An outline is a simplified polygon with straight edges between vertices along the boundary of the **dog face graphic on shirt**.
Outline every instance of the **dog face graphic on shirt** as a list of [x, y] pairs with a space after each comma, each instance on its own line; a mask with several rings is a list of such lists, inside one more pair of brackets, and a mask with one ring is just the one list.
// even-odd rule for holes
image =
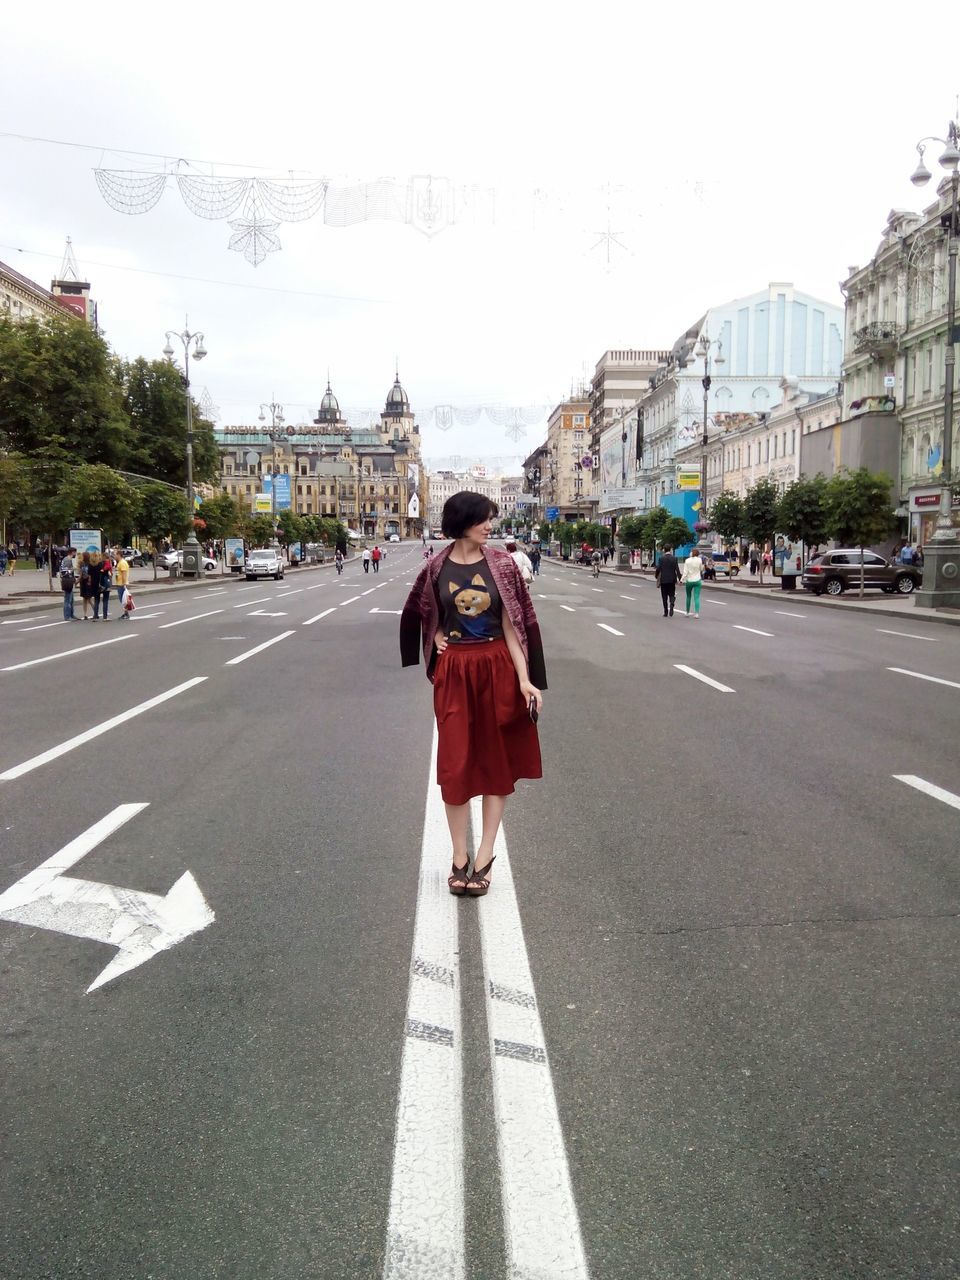
[[[463, 629], [468, 635], [481, 636], [485, 634], [486, 628], [481, 620], [491, 604], [491, 597], [481, 574], [476, 574], [468, 584], [461, 586], [450, 581], [448, 588], [453, 597], [457, 612], [464, 620]], [[450, 630], [449, 639], [461, 639], [463, 634], [462, 630]]]

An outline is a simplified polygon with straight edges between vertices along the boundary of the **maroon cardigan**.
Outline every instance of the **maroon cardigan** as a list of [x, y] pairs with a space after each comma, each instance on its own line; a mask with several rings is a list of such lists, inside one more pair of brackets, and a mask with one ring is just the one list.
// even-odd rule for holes
[[[437, 583], [442, 564], [452, 549], [452, 545], [430, 558], [420, 572], [410, 592], [401, 615], [400, 642], [402, 666], [410, 666], [419, 664], [421, 639], [427, 664], [426, 677], [433, 682], [437, 653], [433, 643], [440, 624], [440, 604]], [[498, 589], [504, 607], [520, 641], [527, 662], [529, 681], [541, 691], [547, 688], [543, 650], [538, 621], [528, 590], [518, 567], [510, 554], [497, 548], [485, 547], [483, 553]]]

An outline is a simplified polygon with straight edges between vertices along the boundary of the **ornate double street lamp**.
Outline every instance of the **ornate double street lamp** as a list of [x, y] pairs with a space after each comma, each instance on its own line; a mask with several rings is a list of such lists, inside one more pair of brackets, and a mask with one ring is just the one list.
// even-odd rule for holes
[[540, 495], [541, 483], [541, 469], [538, 464], [526, 472], [526, 479], [527, 491], [534, 498], [532, 518], [534, 525], [536, 524], [539, 516]]
[[[284, 418], [283, 411], [283, 405], [277, 402], [271, 402], [267, 404], [261, 403], [258, 420], [262, 423], [266, 422], [266, 410], [270, 413], [271, 424], [268, 434], [273, 446], [284, 442], [287, 435], [291, 433], [292, 428], [283, 429]], [[276, 544], [277, 514], [277, 475], [275, 453], [272, 461], [271, 482], [271, 500], [272, 522], [274, 537], [274, 544]]]
[[[701, 465], [699, 507], [699, 516], [694, 528], [699, 532], [698, 547], [700, 554], [704, 555], [711, 550], [706, 498], [707, 484], [708, 414], [708, 399], [712, 380], [711, 369], [713, 364], [720, 365], [725, 362], [722, 352], [722, 342], [718, 339], [712, 341], [704, 330], [695, 352], [696, 358], [704, 360], [704, 374], [702, 378], [703, 396], [703, 414], [701, 448]], [[716, 346], [717, 356], [711, 357], [711, 351]]]
[[950, 204], [940, 220], [947, 234], [948, 286], [946, 325], [942, 463], [940, 505], [935, 531], [924, 548], [924, 581], [914, 600], [918, 607], [960, 607], [960, 533], [952, 520], [953, 468], [953, 421], [956, 344], [960, 339], [960, 327], [956, 323], [956, 284], [959, 226], [958, 221], [958, 190], [960, 186], [960, 132], [956, 121], [950, 121], [946, 139], [934, 136], [921, 139], [917, 146], [919, 161], [910, 181], [917, 187], [925, 185], [932, 175], [924, 163], [925, 143], [936, 142], [945, 146], [938, 163], [950, 176]]
[[171, 338], [175, 337], [182, 343], [184, 354], [184, 376], [186, 395], [187, 433], [186, 437], [187, 497], [190, 519], [189, 533], [183, 547], [182, 572], [186, 575], [202, 577], [203, 571], [202, 551], [196, 535], [194, 522], [195, 510], [195, 500], [193, 480], [193, 421], [190, 388], [190, 362], [191, 348], [195, 360], [202, 360], [207, 354], [204, 344], [203, 332], [190, 332], [186, 326], [183, 332], [167, 331], [163, 355], [172, 363], [175, 353]]

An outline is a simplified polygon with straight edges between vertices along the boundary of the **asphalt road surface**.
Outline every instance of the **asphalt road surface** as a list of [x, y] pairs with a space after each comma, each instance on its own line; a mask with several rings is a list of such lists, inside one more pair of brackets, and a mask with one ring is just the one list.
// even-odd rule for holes
[[510, 800], [490, 897], [474, 902], [446, 894], [449, 849], [431, 772], [432, 700], [422, 669], [399, 668], [398, 613], [421, 560], [420, 545], [391, 547], [380, 572], [304, 570], [279, 583], [216, 582], [143, 599], [133, 621], [59, 624], [57, 610], [0, 624], [0, 973], [3, 1013], [0, 1275], [6, 1280], [282, 1280], [343, 1277], [394, 1280], [954, 1279], [960, 1273], [957, 1062], [960, 875], [960, 629], [705, 590], [702, 618], [663, 618], [655, 586], [545, 563], [532, 589], [544, 636], [550, 686], [540, 724], [546, 776]]

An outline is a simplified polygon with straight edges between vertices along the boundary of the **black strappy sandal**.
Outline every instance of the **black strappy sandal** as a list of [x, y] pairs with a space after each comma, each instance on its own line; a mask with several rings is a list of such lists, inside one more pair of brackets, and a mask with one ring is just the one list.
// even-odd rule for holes
[[466, 893], [471, 896], [485, 896], [490, 888], [490, 874], [492, 866], [496, 859], [495, 855], [480, 871], [476, 866], [468, 879], [466, 887]]
[[468, 853], [466, 863], [459, 868], [453, 860], [451, 873], [448, 877], [448, 887], [451, 894], [462, 896], [466, 894], [470, 878], [470, 858]]

